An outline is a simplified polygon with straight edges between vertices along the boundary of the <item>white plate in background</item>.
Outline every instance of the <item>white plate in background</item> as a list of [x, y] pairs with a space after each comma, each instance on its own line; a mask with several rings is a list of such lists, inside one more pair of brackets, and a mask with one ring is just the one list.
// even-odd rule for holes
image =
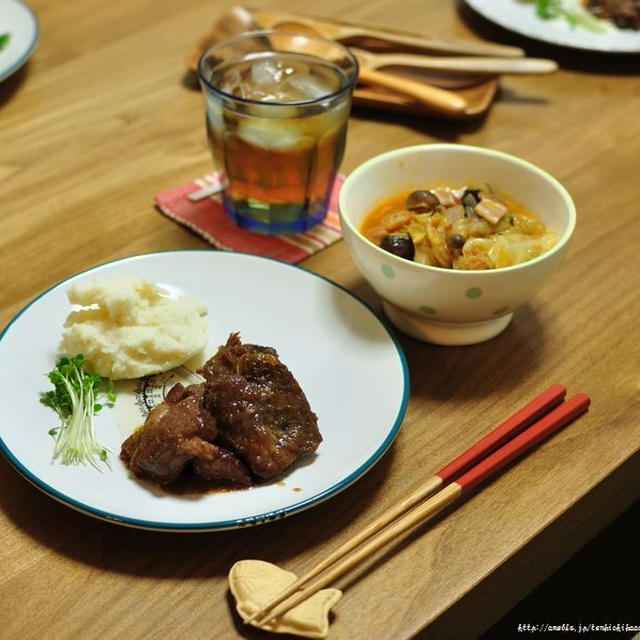
[[[546, 20], [537, 16], [534, 0], [466, 0], [467, 4], [480, 15], [504, 28], [528, 37], [558, 45], [593, 51], [616, 53], [640, 53], [640, 31], [619, 29], [610, 20], [596, 20], [603, 30], [596, 32], [580, 25], [572, 26], [562, 17]], [[590, 16], [586, 10], [582, 8], [580, 0], [563, 0], [563, 4], [568, 10], [580, 12]]]

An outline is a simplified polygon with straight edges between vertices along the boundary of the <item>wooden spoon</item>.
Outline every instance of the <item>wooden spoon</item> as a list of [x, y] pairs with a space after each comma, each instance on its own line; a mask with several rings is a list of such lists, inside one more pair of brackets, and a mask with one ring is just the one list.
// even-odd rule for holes
[[523, 57], [524, 51], [520, 48], [490, 43], [484, 43], [452, 41], [440, 41], [397, 32], [345, 24], [282, 12], [252, 11], [254, 18], [263, 28], [299, 31], [312, 30], [317, 34], [331, 39], [342, 40], [353, 38], [373, 38], [390, 44], [431, 51], [444, 52], [452, 54], [479, 55], [502, 57]]
[[459, 74], [484, 74], [488, 75], [507, 74], [542, 74], [554, 72], [558, 67], [556, 62], [548, 59], [526, 58], [462, 57], [429, 56], [425, 55], [397, 53], [375, 53], [351, 47], [350, 48], [361, 66], [370, 69], [377, 69], [390, 66], [404, 66], [434, 71], [432, 70], [444, 71]]
[[451, 91], [418, 81], [360, 66], [358, 81], [374, 87], [380, 87], [401, 95], [409, 97], [434, 110], [442, 113], [454, 115], [464, 113], [468, 106], [467, 101], [461, 96]]

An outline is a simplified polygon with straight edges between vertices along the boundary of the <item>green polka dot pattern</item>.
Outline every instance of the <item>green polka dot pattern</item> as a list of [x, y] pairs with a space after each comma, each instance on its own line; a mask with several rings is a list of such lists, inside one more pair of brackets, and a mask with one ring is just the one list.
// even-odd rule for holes
[[392, 279], [395, 277], [395, 273], [392, 267], [386, 264], [382, 264], [381, 270], [384, 276], [390, 279]]
[[479, 298], [482, 294], [483, 293], [481, 288], [477, 287], [472, 287], [466, 290], [465, 295], [467, 298], [474, 299]]

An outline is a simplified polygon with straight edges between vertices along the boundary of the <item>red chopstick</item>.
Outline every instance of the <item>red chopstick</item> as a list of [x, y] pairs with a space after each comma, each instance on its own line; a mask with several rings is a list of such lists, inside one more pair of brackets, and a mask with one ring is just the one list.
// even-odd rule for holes
[[562, 402], [566, 394], [566, 388], [560, 384], [553, 384], [541, 394], [519, 410], [435, 474], [445, 483], [449, 482], [465, 470], [472, 466], [540, 418]]
[[[418, 488], [385, 512], [381, 516], [298, 579], [265, 606], [251, 615], [245, 622], [250, 622], [260, 619], [258, 624], [263, 624], [298, 604], [395, 537], [439, 511], [539, 442], [564, 426], [588, 409], [590, 399], [584, 394], [578, 394], [566, 402], [562, 402], [566, 392], [565, 386], [554, 384], [482, 438]], [[313, 578], [332, 565], [332, 569], [315, 584], [298, 591]], [[443, 484], [447, 485], [430, 499], [414, 508], [410, 513], [403, 514]], [[368, 540], [383, 529], [379, 536]]]
[[455, 480], [455, 484], [459, 485], [464, 493], [498, 471], [509, 463], [529, 450], [541, 441], [565, 426], [587, 410], [590, 404], [590, 398], [585, 394], [579, 393], [557, 407], [471, 468], [471, 469]]

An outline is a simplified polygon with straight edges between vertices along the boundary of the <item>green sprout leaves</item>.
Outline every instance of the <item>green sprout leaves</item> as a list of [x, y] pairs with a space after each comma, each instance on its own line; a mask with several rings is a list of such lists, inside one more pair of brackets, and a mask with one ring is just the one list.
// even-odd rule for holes
[[55, 439], [53, 460], [58, 459], [65, 465], [78, 464], [90, 464], [96, 468], [100, 469], [98, 462], [102, 462], [109, 466], [107, 449], [99, 444], [95, 435], [93, 418], [103, 407], [105, 398], [108, 404], [115, 401], [113, 383], [110, 379], [106, 385], [106, 389], [102, 390], [103, 380], [99, 375], [85, 371], [85, 357], [81, 354], [71, 357], [62, 356], [58, 361], [55, 368], [46, 375], [54, 388], [42, 394], [40, 399], [43, 404], [55, 410], [61, 420], [59, 426], [48, 431]]

